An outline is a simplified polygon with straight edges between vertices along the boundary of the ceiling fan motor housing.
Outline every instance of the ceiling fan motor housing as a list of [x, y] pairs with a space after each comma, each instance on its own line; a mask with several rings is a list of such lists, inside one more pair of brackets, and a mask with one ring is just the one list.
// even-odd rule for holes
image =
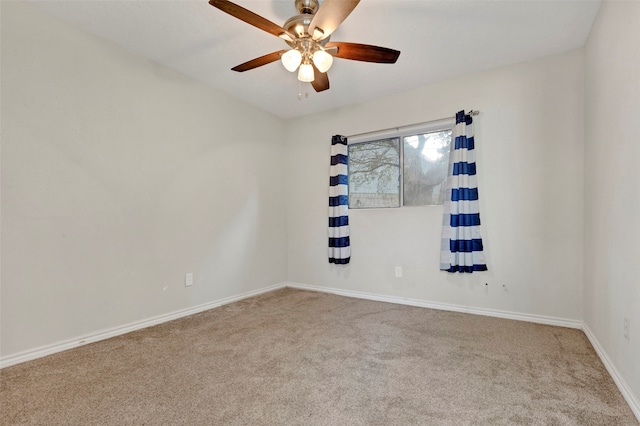
[[330, 36], [320, 41], [312, 40], [311, 36], [308, 33], [308, 28], [312, 21], [319, 6], [318, 0], [296, 0], [295, 2], [296, 8], [300, 14], [289, 18], [283, 25], [284, 29], [296, 36], [296, 39], [291, 41], [285, 39], [285, 42], [293, 48], [302, 47], [302, 45], [307, 44], [307, 48], [311, 47], [311, 50], [316, 50], [315, 45], [317, 44], [323, 46], [329, 42]]
[[295, 0], [295, 6], [297, 11], [301, 14], [307, 14], [314, 15], [318, 9], [319, 4], [318, 0]]

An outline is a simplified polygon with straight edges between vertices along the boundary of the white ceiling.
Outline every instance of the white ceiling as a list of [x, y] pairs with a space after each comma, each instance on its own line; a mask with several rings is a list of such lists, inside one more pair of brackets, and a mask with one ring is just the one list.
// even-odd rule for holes
[[[50, 0], [32, 2], [46, 11], [90, 32], [283, 118], [301, 116], [404, 91], [454, 77], [533, 59], [581, 47], [585, 42], [601, 1], [483, 0], [363, 0], [331, 37], [331, 41], [344, 41], [377, 45], [402, 51], [396, 64], [376, 64], [336, 59], [329, 73], [331, 89], [317, 94], [310, 86], [308, 99], [297, 100], [298, 84], [295, 73], [288, 73], [278, 61], [244, 73], [232, 72], [230, 68], [246, 61], [287, 47], [282, 40], [247, 24], [209, 5], [207, 0], [143, 0], [69, 1]], [[238, 4], [280, 25], [296, 13], [293, 0], [233, 0]]]

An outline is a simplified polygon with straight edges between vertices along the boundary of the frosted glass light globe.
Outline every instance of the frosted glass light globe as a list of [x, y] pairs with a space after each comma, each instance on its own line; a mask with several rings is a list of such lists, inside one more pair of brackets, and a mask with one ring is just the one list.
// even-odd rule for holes
[[310, 82], [314, 81], [314, 70], [312, 65], [307, 63], [308, 64], [302, 64], [299, 69], [298, 78], [299, 81], [304, 82]]
[[293, 72], [296, 70], [301, 63], [302, 59], [302, 54], [298, 50], [292, 49], [283, 54], [281, 57], [281, 61], [283, 65], [288, 71]]
[[323, 73], [327, 72], [331, 66], [333, 61], [333, 56], [322, 50], [317, 50], [313, 55], [313, 62], [320, 72]]

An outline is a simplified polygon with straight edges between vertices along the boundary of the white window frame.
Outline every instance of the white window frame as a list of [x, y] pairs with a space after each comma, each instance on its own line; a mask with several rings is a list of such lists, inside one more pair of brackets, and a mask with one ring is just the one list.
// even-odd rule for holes
[[442, 204], [417, 206], [404, 206], [404, 137], [427, 133], [449, 130], [453, 131], [455, 124], [455, 118], [450, 118], [435, 122], [413, 125], [373, 132], [364, 133], [359, 135], [349, 137], [347, 140], [348, 145], [363, 143], [374, 142], [381, 140], [395, 138], [399, 138], [399, 171], [400, 175], [399, 190], [399, 207], [382, 207], [360, 208], [350, 207], [350, 209], [357, 210], [374, 210], [396, 208], [427, 207], [440, 206]]

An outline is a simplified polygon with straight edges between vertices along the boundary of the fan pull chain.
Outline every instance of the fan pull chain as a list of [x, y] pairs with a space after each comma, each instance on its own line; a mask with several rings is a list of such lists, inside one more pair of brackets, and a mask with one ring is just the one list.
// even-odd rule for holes
[[[298, 96], [297, 96], [299, 101], [302, 100], [302, 87], [303, 83], [300, 81], [298, 81]], [[304, 96], [305, 98], [309, 98], [309, 91], [308, 89], [310, 84], [305, 84], [305, 92]]]

